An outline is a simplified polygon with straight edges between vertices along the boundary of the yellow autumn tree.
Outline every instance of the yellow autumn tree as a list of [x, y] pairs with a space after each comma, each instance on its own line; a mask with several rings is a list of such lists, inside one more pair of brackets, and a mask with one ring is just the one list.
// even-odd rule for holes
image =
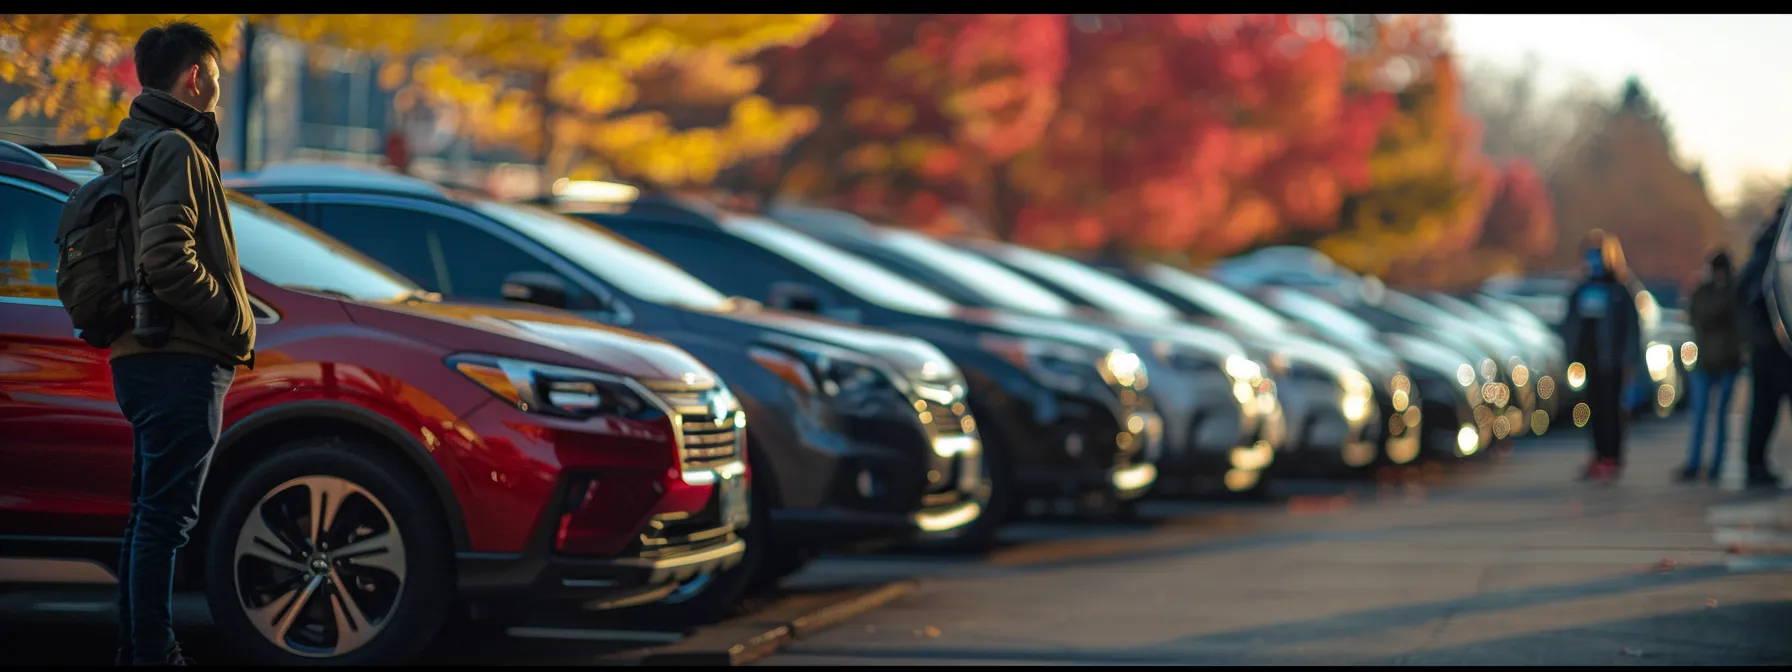
[[[63, 140], [78, 136], [95, 140], [116, 127], [128, 111], [129, 100], [138, 89], [129, 49], [137, 36], [152, 26], [175, 19], [191, 20], [213, 32], [227, 52], [233, 50], [241, 34], [242, 15], [124, 14], [97, 15], [69, 14], [0, 14], [0, 82], [20, 87], [24, 93], [7, 108], [6, 121], [15, 122], [27, 117], [40, 117], [54, 123]], [[226, 58], [224, 66], [233, 67], [236, 60]]]
[[[550, 174], [583, 177], [623, 176], [669, 186], [708, 183], [722, 167], [775, 151], [815, 126], [813, 110], [778, 107], [752, 93], [760, 73], [743, 60], [766, 47], [803, 42], [826, 25], [827, 15], [663, 15], [459, 14], [455, 15], [260, 15], [208, 18], [202, 21], [233, 48], [245, 18], [257, 27], [304, 44], [335, 47], [384, 57], [380, 83], [400, 90], [399, 104], [447, 106], [462, 114], [476, 141], [514, 145], [543, 155]], [[34, 16], [4, 15], [0, 41], [10, 35], [39, 47], [10, 61], [36, 61], [30, 76], [13, 76], [31, 90], [24, 103], [17, 112], [56, 118], [65, 128], [82, 128], [91, 136], [105, 132], [123, 112], [117, 84], [103, 92], [86, 91], [92, 72], [114, 62], [142, 30], [173, 15], [64, 15], [50, 22]], [[67, 100], [95, 101], [108, 98], [103, 114], [71, 114]], [[78, 48], [54, 49], [70, 35]]]
[[1399, 15], [1376, 19], [1369, 46], [1353, 56], [1348, 65], [1348, 80], [1352, 86], [1394, 91], [1397, 104], [1370, 159], [1369, 188], [1346, 196], [1341, 230], [1318, 241], [1315, 246], [1354, 271], [1382, 276], [1412, 274], [1445, 259], [1456, 261], [1470, 258], [1492, 193], [1494, 168], [1479, 151], [1478, 127], [1462, 108], [1461, 79], [1447, 44], [1446, 26], [1441, 15]]

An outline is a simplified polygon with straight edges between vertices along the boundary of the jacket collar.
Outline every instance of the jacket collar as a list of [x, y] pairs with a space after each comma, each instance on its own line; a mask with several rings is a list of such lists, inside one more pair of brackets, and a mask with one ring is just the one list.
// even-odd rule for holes
[[129, 113], [130, 118], [162, 128], [171, 128], [181, 131], [194, 141], [216, 163], [217, 144], [220, 133], [215, 114], [211, 112], [201, 112], [170, 94], [159, 90], [146, 89], [133, 100]]

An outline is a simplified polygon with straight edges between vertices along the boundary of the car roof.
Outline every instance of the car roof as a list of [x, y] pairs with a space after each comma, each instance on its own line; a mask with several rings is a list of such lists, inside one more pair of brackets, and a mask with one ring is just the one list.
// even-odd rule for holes
[[454, 193], [443, 187], [423, 179], [368, 166], [303, 161], [269, 165], [249, 173], [231, 173], [224, 176], [226, 187], [249, 193], [309, 192], [369, 193], [401, 195], [443, 201], [454, 200]]

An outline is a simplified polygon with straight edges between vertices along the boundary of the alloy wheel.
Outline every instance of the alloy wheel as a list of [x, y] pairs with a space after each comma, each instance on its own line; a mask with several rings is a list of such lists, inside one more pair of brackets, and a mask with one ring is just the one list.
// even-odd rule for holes
[[271, 490], [250, 511], [236, 538], [233, 570], [238, 602], [251, 624], [271, 643], [292, 654], [309, 658], [325, 658], [345, 655], [373, 641], [394, 617], [405, 586], [405, 544], [391, 514], [378, 498], [350, 480], [333, 476], [308, 476], [290, 480]]

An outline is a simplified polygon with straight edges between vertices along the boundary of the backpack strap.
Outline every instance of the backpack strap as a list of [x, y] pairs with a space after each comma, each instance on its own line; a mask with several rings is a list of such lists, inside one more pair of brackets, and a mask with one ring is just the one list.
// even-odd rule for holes
[[120, 186], [125, 198], [128, 220], [127, 225], [120, 233], [120, 264], [119, 275], [127, 284], [144, 281], [142, 268], [137, 255], [141, 232], [140, 225], [140, 198], [142, 158], [147, 154], [147, 148], [161, 135], [174, 129], [160, 128], [152, 132], [141, 141], [135, 150], [120, 162]]

